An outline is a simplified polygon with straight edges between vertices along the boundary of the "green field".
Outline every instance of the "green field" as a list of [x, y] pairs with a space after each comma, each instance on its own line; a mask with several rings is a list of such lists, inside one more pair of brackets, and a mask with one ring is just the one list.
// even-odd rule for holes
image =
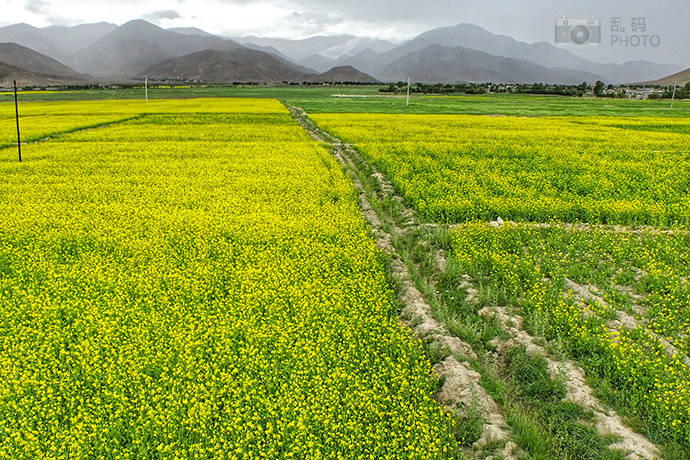
[[[150, 99], [168, 98], [249, 97], [276, 98], [288, 104], [304, 108], [309, 113], [401, 113], [424, 114], [429, 113], [452, 114], [495, 114], [521, 116], [650, 116], [685, 117], [690, 116], [690, 101], [677, 101], [671, 111], [669, 101], [597, 98], [583, 98], [551, 96], [493, 94], [476, 96], [435, 96], [413, 95], [408, 108], [404, 96], [395, 96], [380, 92], [378, 86], [323, 86], [307, 87], [295, 86], [273, 87], [197, 87], [177, 89], [149, 89]], [[21, 94], [21, 101], [86, 100], [144, 99], [144, 88], [137, 89], [95, 90], [55, 93]], [[0, 95], [0, 101], [11, 101], [12, 95]]]
[[[519, 95], [413, 96], [408, 107], [403, 97], [383, 95], [376, 86], [152, 88], [146, 105], [141, 89], [20, 94], [24, 162], [17, 161], [13, 96], [0, 93], [0, 351], [0, 458], [435, 458], [622, 459], [643, 451], [648, 458], [688, 459], [690, 436], [690, 101], [647, 101]], [[438, 325], [429, 334], [414, 336], [419, 318], [404, 316], [425, 301]], [[489, 418], [505, 420], [505, 438], [484, 438]], [[465, 395], [462, 405], [441, 404], [443, 390]], [[451, 357], [457, 369], [443, 367]]]

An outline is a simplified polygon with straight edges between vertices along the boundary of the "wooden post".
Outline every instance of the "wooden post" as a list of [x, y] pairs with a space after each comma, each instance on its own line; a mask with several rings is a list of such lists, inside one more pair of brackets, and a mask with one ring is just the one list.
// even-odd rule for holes
[[674, 83], [674, 87], [672, 96], [671, 107], [669, 108], [673, 109], [673, 107], [675, 96], [677, 85], [677, 79]]
[[19, 121], [18, 104], [17, 83], [14, 79], [14, 87], [15, 109], [16, 118], [17, 134], [17, 140], [18, 152], [19, 162], [23, 161], [22, 160], [21, 145], [20, 126]]

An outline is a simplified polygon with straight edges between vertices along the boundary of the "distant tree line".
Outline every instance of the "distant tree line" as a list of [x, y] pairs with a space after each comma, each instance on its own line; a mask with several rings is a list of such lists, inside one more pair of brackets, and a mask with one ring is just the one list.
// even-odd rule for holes
[[[451, 94], [455, 93], [472, 94], [483, 94], [488, 92], [487, 84], [463, 83], [455, 84], [433, 83], [429, 84], [425, 83], [416, 83], [410, 86], [410, 93], [421, 94]], [[383, 93], [406, 93], [408, 84], [406, 82], [401, 81], [391, 84], [379, 90]]]
[[[675, 99], [690, 99], [690, 82], [688, 82], [683, 86], [677, 86], [675, 93]], [[657, 99], [669, 99], [673, 97], [673, 87], [665, 87], [663, 94], [651, 94], [648, 98]]]
[[[466, 94], [470, 95], [492, 93], [531, 94], [571, 96], [580, 97], [589, 94], [599, 97], [620, 98], [625, 98], [629, 96], [626, 89], [637, 90], [651, 87], [639, 85], [621, 86], [607, 85], [601, 81], [597, 81], [594, 85], [590, 85], [586, 82], [576, 85], [535, 83], [529, 84], [499, 84], [490, 82], [484, 83], [459, 83], [455, 84], [443, 83], [416, 83], [410, 86], [410, 92], [414, 94]], [[407, 82], [400, 81], [379, 89], [383, 93], [405, 94], [407, 90]], [[663, 90], [663, 94], [650, 94], [648, 98], [672, 98], [673, 87], [652, 86], [658, 90]], [[676, 88], [676, 99], [690, 98], [690, 82], [684, 86]]]

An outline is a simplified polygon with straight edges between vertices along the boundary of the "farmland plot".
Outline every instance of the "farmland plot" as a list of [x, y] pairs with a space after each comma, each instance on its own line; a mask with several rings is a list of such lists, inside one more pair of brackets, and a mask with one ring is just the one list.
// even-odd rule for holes
[[86, 103], [64, 104], [80, 114], [92, 109], [106, 117], [137, 117], [103, 129], [71, 133], [49, 142], [25, 146], [25, 163], [15, 162], [12, 149], [0, 150], [0, 351], [0, 456], [32, 458], [194, 458], [381, 458], [450, 457], [456, 455], [453, 423], [432, 398], [435, 386], [423, 348], [400, 325], [380, 254], [359, 211], [353, 188], [330, 155], [297, 126], [277, 100], [162, 101], [149, 105]]
[[321, 126], [347, 142], [355, 143], [364, 155], [390, 176], [394, 184], [423, 217], [433, 221], [456, 223], [474, 219], [493, 220], [500, 216], [504, 219], [541, 222], [555, 219], [561, 221], [637, 225], [690, 226], [690, 140], [688, 119], [568, 118], [533, 118], [433, 115], [387, 115], [345, 114], [341, 115], [314, 115], [313, 119]]
[[453, 261], [482, 286], [481, 301], [488, 305], [512, 305], [526, 317], [530, 330], [555, 340], [565, 341], [569, 350], [593, 374], [607, 381], [618, 394], [620, 404], [643, 420], [660, 437], [687, 443], [690, 439], [690, 344], [687, 332], [690, 325], [690, 233], [662, 233], [649, 230], [626, 232], [597, 229], [584, 230], [576, 227], [509, 225], [497, 228], [474, 222], [451, 230]]
[[[416, 266], [418, 281], [448, 329], [473, 346], [488, 389], [503, 404], [519, 445], [535, 457], [604, 458], [592, 453], [595, 440], [563, 432], [563, 404], [579, 400], [566, 391], [545, 391], [551, 398], [534, 403], [535, 380], [515, 378], [513, 360], [527, 349], [536, 361], [547, 355], [540, 374], [558, 382], [560, 369], [582, 366], [599, 391], [597, 395], [619, 411], [635, 429], [661, 445], [668, 458], [682, 458], [690, 447], [690, 353], [687, 333], [690, 322], [690, 259], [690, 122], [685, 118], [603, 117], [562, 117], [540, 118], [433, 115], [315, 114], [310, 118], [346, 145], [352, 144], [364, 177], [370, 179], [370, 188], [382, 211], [390, 214], [387, 225], [396, 225], [398, 252], [405, 254], [407, 265]], [[396, 210], [377, 170], [388, 176], [395, 190], [414, 212]], [[593, 394], [582, 376], [577, 391]], [[611, 446], [635, 451], [634, 443]], [[602, 411], [598, 401], [584, 409]], [[604, 426], [600, 434], [619, 434]], [[646, 448], [646, 458], [660, 455]], [[526, 366], [533, 371], [541, 366], [533, 363]]]

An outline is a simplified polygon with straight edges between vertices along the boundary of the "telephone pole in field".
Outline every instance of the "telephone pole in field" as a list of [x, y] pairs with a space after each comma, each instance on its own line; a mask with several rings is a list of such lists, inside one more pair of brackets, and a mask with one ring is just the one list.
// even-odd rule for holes
[[674, 101], [676, 92], [677, 84], [678, 84], [677, 79], [674, 83], [674, 87], [672, 96], [671, 107], [669, 108], [673, 109]]
[[21, 144], [20, 127], [19, 121], [18, 102], [17, 83], [14, 79], [14, 89], [15, 111], [16, 118], [17, 136], [17, 140], [18, 154], [19, 162], [22, 162]]

